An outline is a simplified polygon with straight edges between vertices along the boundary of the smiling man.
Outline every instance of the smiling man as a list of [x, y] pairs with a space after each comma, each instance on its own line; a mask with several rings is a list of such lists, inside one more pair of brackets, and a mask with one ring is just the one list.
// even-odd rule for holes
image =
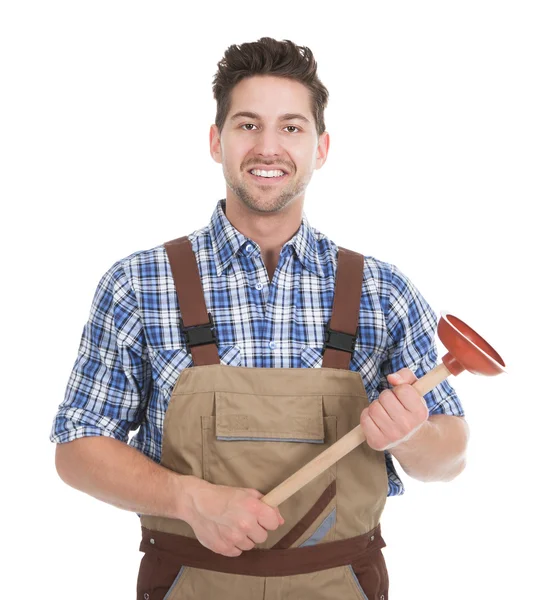
[[[265, 39], [228, 48], [215, 76], [216, 122], [210, 129], [210, 153], [222, 166], [227, 190], [205, 229], [117, 261], [99, 284], [64, 400], [56, 415], [51, 438], [57, 443], [56, 466], [63, 481], [104, 501], [141, 515], [143, 556], [137, 587], [137, 599], [149, 600], [199, 598], [388, 598], [388, 574], [383, 558], [380, 519], [387, 497], [401, 494], [404, 488], [391, 459], [395, 455], [406, 474], [425, 481], [450, 480], [463, 470], [468, 431], [458, 397], [446, 380], [422, 399], [410, 384], [436, 366], [436, 315], [412, 283], [394, 265], [341, 248], [310, 225], [303, 211], [305, 192], [314, 170], [324, 166], [330, 145], [323, 117], [329, 94], [318, 77], [312, 51], [289, 42]], [[367, 441], [274, 509], [261, 497], [360, 423]], [[128, 445], [130, 430], [139, 429]]]

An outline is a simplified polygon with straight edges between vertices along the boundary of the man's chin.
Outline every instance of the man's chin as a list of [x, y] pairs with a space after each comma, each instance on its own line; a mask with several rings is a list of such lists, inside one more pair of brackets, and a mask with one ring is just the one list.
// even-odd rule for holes
[[241, 196], [239, 197], [243, 204], [251, 210], [260, 213], [274, 213], [282, 210], [291, 203], [293, 199], [289, 197], [267, 198], [263, 197]]

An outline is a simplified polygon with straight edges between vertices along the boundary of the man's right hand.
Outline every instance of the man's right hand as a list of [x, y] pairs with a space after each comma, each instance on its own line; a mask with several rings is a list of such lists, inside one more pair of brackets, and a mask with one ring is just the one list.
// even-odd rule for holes
[[231, 557], [239, 556], [244, 551], [252, 549], [256, 543], [262, 543], [268, 538], [267, 530], [276, 530], [284, 521], [278, 509], [269, 506], [260, 500], [264, 495], [254, 489], [216, 485], [199, 479], [190, 496], [191, 500], [186, 520], [192, 527], [200, 543], [216, 553]]

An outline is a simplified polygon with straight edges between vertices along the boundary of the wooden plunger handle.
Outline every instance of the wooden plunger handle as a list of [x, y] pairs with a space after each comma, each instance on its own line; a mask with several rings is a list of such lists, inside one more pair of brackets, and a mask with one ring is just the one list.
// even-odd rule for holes
[[[267, 494], [261, 500], [270, 506], [277, 507], [301, 488], [366, 440], [360, 424], [352, 430], [323, 452], [312, 460]], [[442, 362], [412, 385], [421, 396], [425, 395], [451, 374]]]

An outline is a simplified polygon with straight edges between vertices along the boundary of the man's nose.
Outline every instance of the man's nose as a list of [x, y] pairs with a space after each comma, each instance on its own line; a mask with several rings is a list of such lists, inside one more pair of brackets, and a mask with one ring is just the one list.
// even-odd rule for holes
[[267, 128], [260, 132], [254, 150], [256, 154], [262, 156], [266, 155], [273, 156], [280, 155], [283, 151], [280, 138], [280, 133], [272, 128]]

